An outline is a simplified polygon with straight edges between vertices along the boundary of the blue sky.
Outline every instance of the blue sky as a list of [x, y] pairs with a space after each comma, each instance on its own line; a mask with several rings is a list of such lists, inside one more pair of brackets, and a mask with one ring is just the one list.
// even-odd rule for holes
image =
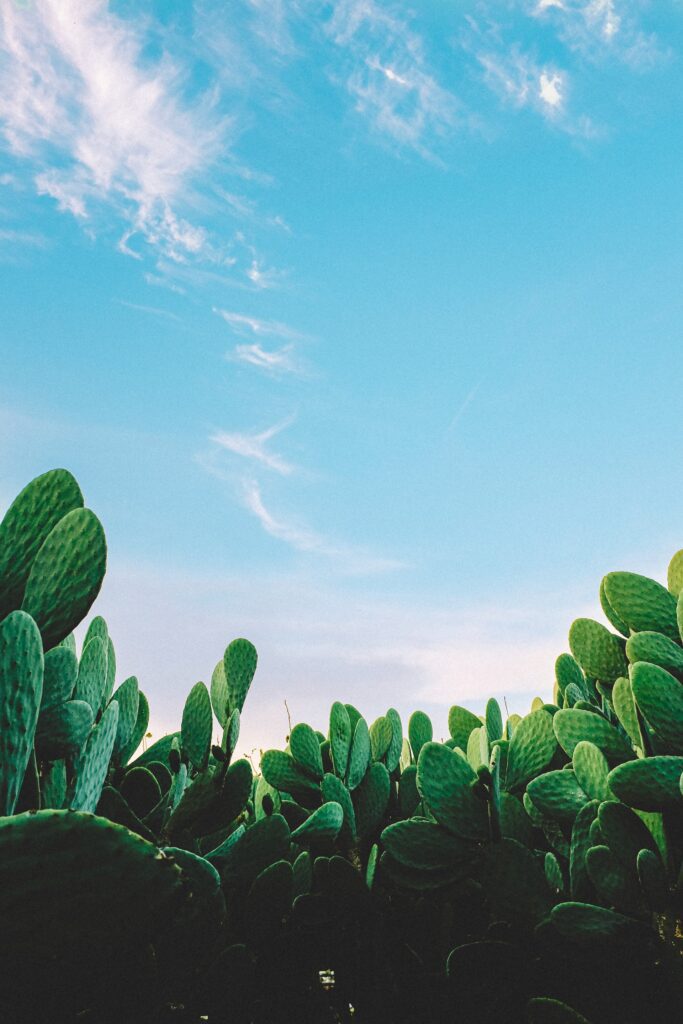
[[177, 722], [189, 686], [209, 676], [228, 639], [245, 634], [259, 646], [260, 666], [244, 718], [245, 747], [281, 742], [291, 714], [323, 728], [333, 699], [353, 701], [372, 718], [393, 704], [405, 715], [418, 705], [431, 713], [441, 734], [452, 702], [479, 708], [491, 692], [522, 709], [536, 692], [547, 696], [572, 617], [597, 613], [597, 581], [609, 569], [626, 568], [659, 576], [682, 541], [677, 451], [681, 448], [682, 6], [673, 0], [523, 0], [411, 4], [360, 0], [166, 0], [154, 3], [77, 0], [5, 0], [0, 9], [0, 276], [2, 284], [0, 501], [4, 507], [30, 477], [57, 464], [71, 468], [108, 531], [110, 568], [97, 608], [109, 619], [123, 675], [136, 673], [152, 701], [155, 732]]

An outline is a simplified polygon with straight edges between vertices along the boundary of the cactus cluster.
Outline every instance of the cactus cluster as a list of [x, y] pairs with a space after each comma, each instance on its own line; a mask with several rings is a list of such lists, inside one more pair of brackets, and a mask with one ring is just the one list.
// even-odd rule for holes
[[28, 484], [0, 524], [0, 944], [5, 1013], [20, 1024], [60, 1021], [242, 1024], [329, 1021], [538, 1024], [617, 1024], [678, 1019], [683, 991], [683, 551], [671, 559], [667, 587], [634, 573], [610, 572], [600, 584], [599, 598], [609, 627], [584, 617], [571, 624], [568, 651], [557, 658], [552, 700], [536, 699], [527, 715], [504, 716], [493, 698], [481, 717], [458, 705], [450, 708], [447, 739], [437, 742], [429, 716], [417, 709], [405, 725], [393, 708], [370, 724], [354, 706], [335, 701], [324, 733], [303, 722], [292, 727], [285, 749], [265, 750], [255, 773], [249, 760], [236, 757], [242, 711], [257, 667], [257, 651], [246, 638], [230, 642], [206, 685], [197, 681], [185, 701], [180, 729], [139, 752], [149, 724], [149, 705], [134, 676], [117, 683], [114, 645], [102, 617], [91, 619], [79, 650], [72, 631], [84, 619], [101, 586], [106, 563], [105, 535], [70, 473], [55, 469]]

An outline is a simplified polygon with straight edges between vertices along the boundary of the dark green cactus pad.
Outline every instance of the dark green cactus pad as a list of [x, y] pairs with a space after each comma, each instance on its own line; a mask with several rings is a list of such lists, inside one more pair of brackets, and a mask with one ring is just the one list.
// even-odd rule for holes
[[241, 712], [257, 666], [257, 653], [253, 643], [240, 637], [229, 644], [224, 655], [224, 666], [228, 695], [228, 712], [236, 708]]
[[140, 698], [138, 682], [136, 676], [131, 676], [120, 685], [112, 696], [119, 706], [119, 716], [113, 754], [117, 761], [122, 752], [128, 745], [132, 739], [138, 718]]
[[574, 685], [582, 694], [586, 695], [586, 682], [585, 677], [580, 665], [572, 655], [567, 653], [562, 653], [557, 658], [555, 664], [555, 677], [558, 689], [560, 694], [564, 694], [569, 685]]
[[294, 794], [309, 791], [318, 791], [318, 783], [302, 768], [298, 764], [291, 755], [284, 751], [273, 749], [264, 752], [261, 759], [261, 772], [268, 783], [275, 789]]
[[98, 714], [103, 702], [107, 681], [107, 652], [106, 639], [95, 634], [84, 646], [79, 666], [73, 698], [90, 704], [94, 715]]
[[231, 830], [223, 841], [218, 846], [203, 854], [206, 859], [220, 870], [225, 861], [229, 859], [231, 855], [231, 848], [240, 840], [246, 831], [244, 824], [240, 824]]
[[224, 660], [222, 660], [217, 663], [212, 674], [210, 686], [210, 694], [211, 702], [214, 714], [223, 729], [225, 728], [228, 718], [228, 691]]
[[91, 732], [94, 721], [94, 717], [91, 706], [85, 701], [71, 700], [57, 706], [51, 707], [41, 713], [35, 737], [35, 746], [38, 756], [42, 759], [49, 761], [78, 755]]
[[379, 761], [384, 758], [391, 743], [393, 732], [391, 723], [385, 716], [381, 716], [372, 723], [369, 730], [371, 745], [371, 756], [374, 761]]
[[546, 710], [539, 710], [530, 713], [521, 720], [514, 732], [508, 748], [505, 788], [512, 792], [524, 788], [529, 781], [549, 766], [557, 750], [557, 742], [553, 726], [553, 718]]
[[146, 765], [152, 761], [159, 761], [163, 763], [168, 763], [169, 754], [174, 742], [178, 743], [180, 736], [180, 732], [174, 732], [161, 737], [140, 754], [130, 766]]
[[658, 850], [654, 837], [642, 819], [630, 808], [616, 800], [601, 802], [598, 813], [598, 820], [602, 837], [625, 868], [634, 873], [639, 850], [647, 849], [657, 854]]
[[23, 611], [13, 611], [0, 624], [0, 815], [11, 815], [14, 811], [32, 750], [37, 725], [43, 685], [43, 651], [40, 634], [33, 619]]
[[468, 762], [456, 751], [452, 751], [440, 744], [432, 742], [422, 748], [417, 768], [417, 786], [421, 796], [436, 819], [451, 832], [464, 838], [473, 839], [483, 839], [488, 837], [488, 816], [486, 803], [475, 794], [473, 785], [478, 779]]
[[533, 848], [535, 844], [535, 840], [532, 822], [519, 798], [507, 792], [501, 792], [499, 813], [501, 833], [503, 837], [514, 839], [526, 846]]
[[98, 637], [106, 644], [109, 637], [108, 627], [106, 621], [102, 616], [98, 615], [92, 619], [87, 628], [83, 642], [83, 650], [93, 638]]
[[644, 909], [641, 891], [637, 880], [635, 859], [629, 871], [607, 845], [599, 845], [589, 848], [586, 855], [586, 867], [589, 877], [602, 901], [624, 912], [637, 914]]
[[398, 769], [401, 757], [403, 746], [403, 732], [401, 719], [398, 713], [395, 709], [391, 708], [387, 711], [385, 718], [391, 724], [392, 736], [384, 758], [384, 762], [389, 773], [392, 774]]
[[543, 865], [528, 848], [512, 839], [506, 838], [489, 846], [486, 850], [483, 878], [487, 895], [497, 914], [505, 920], [532, 925], [546, 916], [552, 903], [552, 895], [547, 883]]
[[96, 810], [97, 815], [121, 825], [150, 842], [154, 842], [154, 836], [151, 830], [138, 818], [119, 791], [111, 786], [104, 785]]
[[70, 801], [71, 810], [94, 812], [98, 803], [111, 759], [118, 721], [118, 705], [112, 701], [105, 710], [100, 721], [91, 732], [75, 766], [75, 781]]
[[77, 660], [77, 649], [75, 635], [71, 633], [62, 640], [58, 646], [66, 648], [72, 652]]
[[503, 734], [503, 721], [500, 706], [495, 698], [490, 698], [487, 703], [485, 717], [485, 724], [489, 743], [491, 744], [496, 740], [502, 738]]
[[330, 744], [330, 751], [335, 774], [341, 779], [345, 779], [347, 775], [352, 736], [351, 720], [346, 705], [336, 701], [332, 706], [330, 714], [329, 736]]
[[106, 543], [103, 529], [97, 517], [88, 509], [76, 508], [61, 519], [46, 538], [34, 559], [23, 597], [22, 608], [34, 618], [41, 632], [45, 651], [60, 643], [86, 615], [100, 590], [106, 568]]
[[419, 893], [426, 893], [452, 886], [454, 879], [454, 873], [451, 868], [439, 869], [428, 871], [410, 868], [396, 861], [386, 850], [379, 858], [379, 868], [376, 876], [384, 882], [387, 878], [398, 887], [413, 890]]
[[656, 853], [649, 849], [642, 849], [637, 856], [636, 863], [637, 873], [642, 893], [651, 910], [660, 913], [665, 912], [670, 902], [670, 894], [667, 874], [660, 856]]
[[564, 902], [553, 907], [550, 914], [551, 922], [561, 935], [574, 942], [589, 946], [597, 945], [602, 946], [607, 942], [616, 945], [630, 945], [642, 939], [646, 933], [642, 924], [631, 918], [614, 911], [599, 906], [577, 902]]
[[681, 807], [683, 803], [683, 796], [680, 789], [680, 778], [683, 771], [683, 756], [674, 756], [660, 755], [621, 764], [611, 771], [608, 779], [611, 790], [617, 798], [637, 809], [647, 811], [658, 811], [671, 807]]
[[612, 607], [623, 622], [633, 631], [657, 631], [678, 641], [679, 637], [676, 615], [676, 600], [666, 588], [654, 580], [634, 573], [624, 572], [611, 572], [605, 576], [604, 581], [606, 597]]
[[626, 642], [626, 654], [631, 664], [641, 661], [651, 663], [678, 675], [683, 675], [683, 650], [680, 645], [661, 633], [650, 631], [644, 631], [632, 635]]
[[147, 767], [135, 767], [126, 772], [119, 786], [119, 791], [134, 813], [140, 819], [144, 819], [160, 801], [162, 796], [159, 784], [154, 774]]
[[433, 728], [431, 720], [427, 714], [418, 710], [411, 715], [408, 724], [408, 736], [413, 758], [416, 762], [423, 746], [427, 743], [432, 741], [433, 737]]
[[601, 580], [599, 591], [599, 598], [602, 609], [607, 619], [615, 629], [625, 637], [630, 635], [629, 627], [617, 613], [608, 600], [605, 583], [605, 579]]
[[549, 851], [545, 853], [544, 864], [544, 872], [548, 886], [555, 897], [566, 895], [565, 888], [565, 881], [561, 866], [556, 855]]
[[[140, 690], [138, 696], [138, 711], [135, 724], [128, 742], [118, 755], [118, 761], [124, 767], [136, 752], [148, 730], [149, 720], [149, 705], [147, 699]], [[153, 752], [157, 747], [160, 756], [162, 752], [155, 742], [145, 754], [153, 754], [145, 759], [147, 761], [155, 759]], [[167, 762], [168, 754], [166, 750], [163, 760]], [[157, 760], [162, 760], [161, 755]]]
[[297, 828], [291, 834], [292, 841], [305, 844], [335, 839], [339, 833], [344, 820], [344, 813], [340, 804], [331, 801], [325, 803], [318, 808]]
[[257, 947], [263, 942], [271, 942], [282, 926], [282, 922], [291, 909], [293, 894], [293, 867], [287, 860], [281, 859], [265, 868], [255, 878], [247, 896], [245, 918], [247, 925], [247, 935], [250, 945]]
[[683, 586], [683, 549], [675, 553], [670, 561], [667, 572], [667, 586], [670, 593], [677, 599]]
[[222, 741], [222, 747], [227, 757], [228, 763], [231, 760], [236, 748], [239, 739], [241, 720], [240, 712], [235, 708], [231, 713], [225, 726]]
[[536, 997], [531, 999], [527, 1007], [527, 1024], [592, 1024], [588, 1019], [566, 1004], [555, 999], [544, 997]]
[[574, 771], [570, 769], [550, 771], [536, 778], [529, 783], [527, 790], [528, 795], [543, 816], [561, 822], [572, 823], [580, 810], [589, 799], [587, 795], [578, 783]]
[[107, 641], [107, 667], [106, 682], [103, 703], [104, 706], [110, 700], [114, 690], [116, 675], [116, 655], [112, 639], [108, 636]]
[[299, 766], [312, 778], [318, 781], [322, 779], [324, 772], [319, 740], [314, 730], [305, 723], [298, 723], [292, 730], [289, 742], [290, 753]]
[[297, 856], [292, 865], [292, 903], [298, 896], [310, 893], [313, 881], [313, 863], [311, 855], [306, 849]]
[[591, 837], [591, 829], [597, 818], [599, 804], [597, 800], [593, 800], [581, 807], [576, 816], [572, 827], [569, 862], [570, 892], [573, 900], [590, 899], [594, 897], [594, 891], [587, 872], [585, 860], [589, 848], [594, 844]]
[[186, 700], [182, 716], [181, 733], [181, 742], [182, 748], [194, 766], [201, 771], [205, 769], [208, 763], [211, 745], [213, 722], [211, 702], [208, 690], [203, 682], [198, 682], [192, 688]]
[[21, 606], [25, 588], [33, 562], [43, 543], [52, 530], [66, 514], [83, 505], [83, 497], [75, 478], [65, 469], [55, 469], [47, 472], [31, 481], [20, 493], [12, 503], [0, 524], [0, 620], [4, 619], [11, 611]]
[[642, 739], [630, 681], [629, 677], [619, 677], [613, 685], [611, 700], [614, 711], [620, 723], [634, 746], [642, 747]]
[[634, 753], [628, 740], [600, 714], [573, 708], [558, 711], [553, 718], [554, 730], [559, 743], [569, 757], [573, 756], [576, 745], [583, 740], [589, 741], [599, 747], [611, 765], [634, 758]]
[[239, 839], [230, 846], [227, 854], [216, 865], [220, 871], [225, 884], [231, 885], [233, 881], [250, 882], [265, 868], [278, 860], [287, 859], [290, 847], [290, 830], [284, 817], [279, 814], [273, 814], [256, 822], [241, 835]]
[[608, 785], [609, 766], [607, 760], [602, 752], [595, 744], [588, 741], [582, 740], [575, 746], [572, 759], [574, 772], [578, 783], [590, 799], [608, 800], [613, 797]]
[[353, 843], [356, 836], [356, 821], [354, 807], [350, 792], [343, 782], [335, 775], [331, 773], [326, 773], [323, 778], [321, 787], [323, 800], [327, 802], [332, 801], [337, 803], [342, 807], [344, 818], [340, 833], [340, 837], [344, 839], [349, 843]]
[[416, 811], [420, 800], [420, 796], [417, 786], [417, 765], [408, 765], [401, 774], [399, 781], [398, 790], [399, 806], [402, 817], [407, 818], [411, 817]]
[[203, 836], [230, 824], [243, 810], [251, 793], [253, 777], [250, 763], [245, 759], [234, 762], [226, 771], [209, 769], [196, 777], [184, 790], [167, 823], [168, 836], [172, 839], [187, 831], [194, 836]]
[[90, 961], [94, 951], [103, 952], [124, 943], [149, 940], [159, 928], [166, 927], [183, 897], [180, 870], [154, 846], [124, 828], [105, 819], [71, 811], [45, 810], [0, 821], [0, 915], [3, 921], [0, 948], [11, 953], [60, 960], [79, 950], [86, 952]]
[[618, 676], [626, 674], [628, 666], [624, 648], [624, 641], [610, 632], [601, 624], [589, 618], [579, 618], [572, 623], [569, 633], [569, 644], [572, 654], [587, 675], [612, 683]]
[[452, 869], [454, 876], [461, 874], [472, 865], [477, 848], [474, 844], [451, 834], [439, 825], [421, 817], [392, 824], [383, 830], [381, 840], [384, 848], [395, 861], [409, 868], [425, 871]]
[[469, 737], [473, 729], [480, 727], [482, 723], [479, 718], [467, 709], [456, 705], [450, 708], [448, 718], [448, 726], [450, 735], [456, 746], [460, 747], [464, 751], [466, 751]]
[[162, 794], [166, 794], [171, 788], [173, 777], [168, 767], [160, 762], [150, 762], [146, 767], [155, 777], [159, 785]]
[[349, 760], [348, 772], [346, 782], [351, 792], [360, 784], [366, 773], [371, 759], [371, 741], [368, 727], [364, 718], [360, 717], [355, 724]]
[[41, 789], [41, 809], [62, 809], [66, 800], [67, 784], [66, 765], [62, 759], [52, 763], [43, 775], [40, 781]]
[[631, 683], [632, 691], [638, 706], [649, 724], [663, 744], [667, 753], [676, 754], [683, 754], [683, 684], [664, 669], [652, 664], [640, 661], [631, 667]]
[[43, 688], [40, 712], [69, 700], [72, 695], [78, 673], [78, 662], [74, 652], [61, 645], [48, 651], [44, 658], [44, 665]]
[[355, 812], [357, 832], [360, 838], [364, 839], [374, 835], [376, 831], [383, 822], [389, 800], [391, 783], [389, 774], [384, 764], [377, 762], [370, 766], [362, 782], [353, 792], [353, 800]]

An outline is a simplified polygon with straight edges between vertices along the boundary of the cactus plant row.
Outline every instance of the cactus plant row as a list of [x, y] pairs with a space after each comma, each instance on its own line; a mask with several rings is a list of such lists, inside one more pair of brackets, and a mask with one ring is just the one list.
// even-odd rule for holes
[[54, 469], [28, 484], [0, 523], [0, 948], [6, 969], [2, 1003], [19, 1024], [63, 1021], [242, 1024], [305, 1021], [509, 1022], [513, 1024], [616, 1024], [678, 1019], [683, 984], [683, 551], [673, 555], [666, 586], [632, 572], [609, 572], [598, 589], [606, 624], [581, 617], [569, 627], [568, 650], [558, 655], [547, 701], [537, 697], [526, 714], [505, 716], [492, 698], [481, 716], [456, 704], [449, 710], [447, 738], [437, 740], [431, 718], [418, 708], [404, 724], [393, 708], [369, 723], [356, 707], [336, 700], [325, 723], [295, 723], [283, 748], [263, 751], [257, 767], [238, 755], [240, 723], [257, 668], [257, 651], [244, 637], [230, 641], [208, 680], [190, 688], [178, 730], [142, 749], [150, 708], [135, 676], [118, 681], [114, 643], [102, 616], [91, 619], [79, 646], [73, 636], [100, 590], [106, 563], [104, 532], [68, 471]]

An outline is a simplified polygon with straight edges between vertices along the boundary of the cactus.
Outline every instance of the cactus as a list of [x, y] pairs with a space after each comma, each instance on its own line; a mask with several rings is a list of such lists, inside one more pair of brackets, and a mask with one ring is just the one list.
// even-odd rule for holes
[[37, 725], [43, 686], [43, 654], [40, 635], [33, 619], [23, 611], [13, 611], [0, 624], [0, 814], [11, 815], [14, 811], [32, 750]]

